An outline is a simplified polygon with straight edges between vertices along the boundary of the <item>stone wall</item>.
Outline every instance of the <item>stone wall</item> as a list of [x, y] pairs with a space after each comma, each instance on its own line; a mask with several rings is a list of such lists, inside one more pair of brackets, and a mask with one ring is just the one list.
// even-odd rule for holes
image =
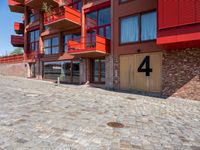
[[105, 69], [106, 73], [105, 74], [105, 79], [106, 83], [105, 81], [105, 87], [108, 89], [113, 89], [113, 58], [110, 54], [109, 56], [106, 56], [105, 61], [105, 66], [106, 64]]
[[167, 51], [163, 53], [163, 65], [162, 82], [162, 86], [163, 92], [162, 90], [163, 95], [168, 96], [174, 96], [178, 97], [191, 99], [200, 100], [200, 49], [184, 49], [186, 50], [181, 50]]
[[30, 72], [29, 65], [26, 63], [21, 62], [19, 63], [1, 63], [0, 66], [0, 73], [1, 75], [10, 76], [15, 76], [24, 77], [28, 77], [29, 70]]
[[114, 78], [113, 76], [113, 83], [114, 81], [113, 85], [115, 90], [119, 90], [120, 88], [120, 61], [119, 57], [116, 57], [113, 59], [114, 63], [114, 76], [113, 74]]

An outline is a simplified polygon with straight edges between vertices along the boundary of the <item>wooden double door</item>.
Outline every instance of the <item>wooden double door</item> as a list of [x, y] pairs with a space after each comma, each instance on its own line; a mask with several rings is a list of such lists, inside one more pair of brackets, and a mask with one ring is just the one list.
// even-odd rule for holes
[[143, 53], [139, 54], [123, 55], [120, 56], [120, 88], [123, 90], [134, 90], [150, 92], [161, 92], [161, 84], [162, 64], [162, 53], [160, 52], [156, 52], [152, 53]]

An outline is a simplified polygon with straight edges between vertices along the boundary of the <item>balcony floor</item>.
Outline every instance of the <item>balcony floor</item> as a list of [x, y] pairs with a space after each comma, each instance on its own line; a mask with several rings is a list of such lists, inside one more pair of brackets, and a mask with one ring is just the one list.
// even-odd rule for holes
[[62, 30], [66, 30], [66, 29], [70, 30], [73, 29], [80, 28], [81, 31], [81, 25], [74, 22], [65, 18], [63, 18], [58, 20], [57, 20], [49, 22], [50, 23], [45, 23], [45, 25], [49, 26], [56, 29]]

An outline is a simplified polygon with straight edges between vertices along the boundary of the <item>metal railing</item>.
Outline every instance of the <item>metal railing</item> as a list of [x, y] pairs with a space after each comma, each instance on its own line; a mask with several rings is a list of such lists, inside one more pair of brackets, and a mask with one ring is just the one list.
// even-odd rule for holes
[[8, 56], [0, 57], [0, 64], [5, 63], [16, 63], [23, 62], [24, 58], [23, 54], [18, 54], [20, 55], [14, 55]]

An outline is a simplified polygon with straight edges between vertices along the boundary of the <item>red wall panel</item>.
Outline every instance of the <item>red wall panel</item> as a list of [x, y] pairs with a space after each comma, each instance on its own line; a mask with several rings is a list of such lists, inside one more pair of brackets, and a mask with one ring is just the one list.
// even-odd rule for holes
[[158, 16], [158, 25], [159, 29], [163, 27], [164, 27], [164, 16], [163, 18], [164, 14], [164, 2], [161, 0], [159, 0], [158, 3], [158, 14], [157, 12]]
[[179, 25], [183, 25], [193, 23], [195, 23], [195, 1], [197, 0], [179, 0], [179, 15], [178, 13], [179, 19]]
[[163, 12], [164, 10], [163, 15], [164, 20], [163, 23], [163, 27], [165, 28], [173, 26], [176, 26], [178, 23], [178, 8], [179, 0], [163, 0], [164, 9]]
[[196, 15], [196, 22], [200, 22], [200, 0], [196, 0], [195, 4], [196, 8], [195, 17]]

